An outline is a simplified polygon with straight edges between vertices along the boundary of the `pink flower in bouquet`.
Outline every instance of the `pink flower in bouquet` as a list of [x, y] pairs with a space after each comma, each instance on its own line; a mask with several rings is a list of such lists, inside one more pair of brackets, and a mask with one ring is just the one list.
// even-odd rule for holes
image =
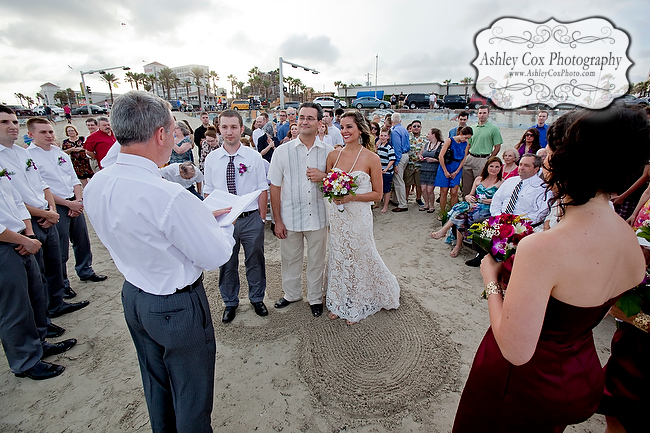
[[[355, 191], [358, 185], [355, 182], [356, 178], [341, 170], [334, 167], [327, 175], [323, 182], [322, 190], [324, 194], [324, 197], [327, 197], [331, 203], [334, 198], [340, 198], [350, 194], [355, 195]], [[338, 205], [338, 210], [342, 212], [344, 209], [343, 205]]]

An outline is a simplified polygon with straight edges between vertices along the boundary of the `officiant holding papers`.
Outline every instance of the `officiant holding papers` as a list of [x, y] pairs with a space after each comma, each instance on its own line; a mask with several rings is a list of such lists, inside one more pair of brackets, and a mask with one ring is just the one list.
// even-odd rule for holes
[[[157, 167], [168, 162], [174, 143], [174, 122], [168, 102], [146, 92], [130, 91], [116, 98], [111, 113], [111, 126], [121, 146], [116, 162], [95, 174], [84, 190], [84, 208], [99, 238], [109, 251], [118, 269], [125, 277], [122, 292], [124, 315], [137, 352], [152, 431], [211, 432], [211, 413], [213, 404], [216, 345], [210, 310], [202, 282], [203, 270], [216, 269], [230, 258], [234, 241], [225, 228], [221, 228], [208, 208], [180, 185], [163, 179]], [[187, 223], [187, 215], [192, 215], [192, 224]]]
[[266, 316], [268, 311], [263, 301], [265, 296], [266, 282], [264, 250], [264, 227], [267, 209], [267, 192], [268, 188], [263, 160], [259, 153], [253, 149], [242, 145], [240, 141], [244, 130], [242, 118], [236, 110], [226, 110], [219, 115], [218, 120], [219, 128], [224, 141], [222, 147], [211, 152], [205, 160], [204, 174], [205, 178], [204, 194], [207, 196], [215, 190], [226, 192], [239, 196], [261, 190], [258, 199], [249, 204], [238, 217], [235, 223], [233, 236], [236, 242], [229, 261], [220, 267], [219, 287], [225, 306], [222, 322], [229, 323], [235, 318], [238, 305], [240, 284], [238, 268], [239, 264], [238, 258], [240, 246], [244, 247], [247, 280], [249, 287], [249, 300], [258, 316]]

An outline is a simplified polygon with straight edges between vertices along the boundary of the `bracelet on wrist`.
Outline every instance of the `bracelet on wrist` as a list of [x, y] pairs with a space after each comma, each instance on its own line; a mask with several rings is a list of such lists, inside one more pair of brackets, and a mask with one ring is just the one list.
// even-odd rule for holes
[[485, 289], [482, 294], [481, 297], [484, 299], [488, 299], [490, 295], [494, 294], [498, 294], [502, 296], [503, 298], [504, 292], [499, 283], [493, 281], [485, 285]]
[[633, 321], [633, 325], [639, 329], [647, 333], [649, 331], [650, 319], [650, 315], [646, 314], [642, 312], [639, 312], [635, 317]]
[[31, 239], [37, 239], [37, 237], [33, 234], [29, 235], [24, 235], [27, 237]]

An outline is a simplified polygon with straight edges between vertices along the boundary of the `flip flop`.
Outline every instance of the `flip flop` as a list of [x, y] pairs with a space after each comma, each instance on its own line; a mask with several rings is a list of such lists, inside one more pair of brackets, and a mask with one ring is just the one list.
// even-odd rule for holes
[[427, 213], [433, 213], [436, 211], [433, 209], [429, 209], [428, 208]]

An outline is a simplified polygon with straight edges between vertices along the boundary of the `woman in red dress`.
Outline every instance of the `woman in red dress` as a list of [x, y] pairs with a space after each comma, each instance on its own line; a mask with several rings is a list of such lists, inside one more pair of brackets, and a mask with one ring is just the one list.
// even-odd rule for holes
[[[502, 280], [502, 266], [489, 255], [483, 259], [481, 270], [488, 294], [488, 303], [491, 325], [478, 350], [460, 401], [453, 432], [562, 432], [567, 425], [582, 422], [594, 414], [603, 394], [604, 376], [594, 345], [592, 331], [620, 295], [640, 283], [644, 279], [645, 263], [634, 233], [609, 205], [609, 194], [622, 189], [632, 173], [637, 173], [650, 154], [650, 129], [644, 115], [623, 106], [597, 112], [578, 112], [563, 116], [550, 127], [548, 134], [548, 183], [563, 213], [561, 222], [549, 230], [526, 237], [519, 243], [504, 299]], [[601, 158], [610, 144], [601, 138], [614, 129], [629, 146], [614, 165]]]

